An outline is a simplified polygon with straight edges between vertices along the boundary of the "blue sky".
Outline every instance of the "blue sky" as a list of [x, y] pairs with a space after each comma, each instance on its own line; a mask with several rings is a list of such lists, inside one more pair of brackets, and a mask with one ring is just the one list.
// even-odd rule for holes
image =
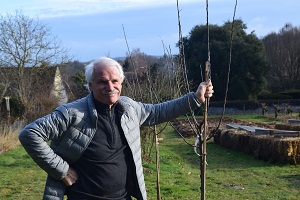
[[[74, 60], [83, 61], [89, 61], [98, 57], [105, 56], [116, 57], [125, 56], [128, 51], [123, 29], [124, 27], [130, 51], [137, 48], [149, 55], [163, 55], [164, 51], [162, 43], [166, 46], [171, 48], [173, 53], [179, 52], [175, 45], [178, 40], [178, 25], [176, 4], [177, 0], [25, 0], [0, 0], [0, 12], [3, 16], [7, 13], [14, 14], [16, 10], [21, 10], [25, 15], [36, 18], [49, 26], [52, 30], [52, 34], [57, 36], [61, 40], [63, 45], [70, 50], [70, 55]], [[300, 18], [299, 14], [300, 4], [300, 0], [238, 0], [236, 18], [241, 18], [248, 27], [247, 32], [255, 31], [256, 35], [261, 38], [271, 32], [277, 32], [288, 22], [295, 26], [300, 26]], [[181, 23], [183, 36], [187, 36], [193, 27], [200, 24], [206, 24], [206, 0], [179, 0]], [[225, 21], [232, 20], [235, 2], [235, 0], [209, 0], [209, 24], [223, 25]]]

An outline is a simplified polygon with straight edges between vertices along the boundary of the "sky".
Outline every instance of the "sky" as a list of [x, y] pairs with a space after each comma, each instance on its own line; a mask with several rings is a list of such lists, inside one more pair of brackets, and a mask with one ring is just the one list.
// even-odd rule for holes
[[[174, 54], [179, 53], [176, 44], [179, 37], [177, 11], [177, 0], [0, 0], [0, 15], [10, 14], [14, 15], [17, 10], [30, 17], [35, 18], [49, 27], [53, 36], [57, 36], [65, 48], [69, 49], [69, 55], [75, 60], [83, 62], [87, 62], [102, 56], [117, 57], [124, 57], [127, 53], [137, 49], [148, 55], [159, 56], [163, 55], [166, 48]], [[294, 26], [300, 27], [300, 0], [238, 0], [235, 19], [242, 19], [247, 26], [247, 33], [253, 32], [260, 38], [261, 38], [272, 32], [278, 32], [286, 23], [290, 23]], [[180, 19], [182, 35], [187, 37], [194, 26], [206, 24], [206, 0], [178, 0], [180, 11]], [[208, 0], [208, 20], [209, 24], [222, 25], [227, 21], [232, 21], [236, 0]]]

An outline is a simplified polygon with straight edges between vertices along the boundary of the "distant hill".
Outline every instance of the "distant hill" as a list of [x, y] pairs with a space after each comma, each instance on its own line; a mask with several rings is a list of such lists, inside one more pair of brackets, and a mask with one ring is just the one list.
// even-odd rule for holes
[[114, 57], [116, 58], [112, 58], [117, 61], [119, 60], [122, 61], [125, 61], [126, 57]]
[[[117, 60], [121, 61], [125, 61], [126, 57], [115, 57], [112, 59], [119, 61]], [[163, 57], [164, 56], [159, 56], [155, 55], [157, 56], [153, 55], [146, 55], [149, 56], [159, 59]]]

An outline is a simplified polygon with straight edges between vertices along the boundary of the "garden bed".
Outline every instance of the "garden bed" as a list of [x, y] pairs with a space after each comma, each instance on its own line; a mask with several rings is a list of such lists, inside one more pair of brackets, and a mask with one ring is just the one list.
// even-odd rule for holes
[[[214, 142], [219, 145], [227, 148], [245, 152], [245, 153], [253, 155], [254, 158], [274, 163], [291, 164], [295, 165], [300, 163], [300, 139], [299, 134], [300, 128], [300, 124], [290, 124], [284, 123], [275, 125], [274, 123], [270, 125], [240, 121], [233, 119], [225, 118], [217, 131], [215, 131], [218, 123], [215, 119], [210, 119], [208, 123], [209, 127], [208, 128], [209, 133], [213, 133]], [[181, 133], [185, 137], [196, 136], [189, 122], [185, 120], [177, 120], [171, 123], [175, 125], [177, 131]], [[234, 124], [242, 127], [245, 129], [233, 128]], [[225, 126], [229, 124], [233, 126]], [[257, 129], [257, 131], [250, 131]]]
[[214, 137], [214, 142], [219, 145], [223, 147], [240, 151], [253, 155], [254, 158], [274, 163], [291, 164], [300, 164], [300, 137], [283, 137], [279, 138], [272, 135], [255, 135], [255, 134], [240, 130], [224, 129], [226, 130], [218, 130]]

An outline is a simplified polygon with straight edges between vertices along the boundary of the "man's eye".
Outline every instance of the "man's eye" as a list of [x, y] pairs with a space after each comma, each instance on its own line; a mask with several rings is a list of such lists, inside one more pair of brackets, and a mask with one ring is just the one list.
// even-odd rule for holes
[[106, 84], [106, 81], [99, 81], [98, 84], [102, 84], [100, 85]]

